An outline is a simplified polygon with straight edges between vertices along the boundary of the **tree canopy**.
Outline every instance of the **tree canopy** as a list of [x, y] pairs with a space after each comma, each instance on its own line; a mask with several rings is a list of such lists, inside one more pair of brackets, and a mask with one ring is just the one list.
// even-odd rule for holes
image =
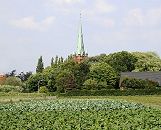
[[106, 62], [110, 65], [118, 72], [130, 72], [134, 70], [135, 68], [135, 63], [137, 62], [137, 58], [133, 55], [130, 53], [126, 51], [121, 51], [123, 52], [112, 53], [114, 54], [109, 54], [106, 59]]
[[116, 73], [115, 71], [111, 66], [104, 62], [102, 62], [93, 64], [92, 65], [90, 68], [90, 71], [88, 75], [89, 75], [89, 79], [91, 79], [97, 81], [98, 84], [102, 84], [104, 81], [105, 85], [104, 83], [105, 86], [101, 86], [104, 88], [108, 88], [108, 87], [112, 88], [112, 86], [115, 86], [116, 82]]
[[126, 51], [121, 51], [123, 52], [118, 52], [107, 55], [106, 54], [102, 54], [97, 56], [89, 57], [83, 62], [79, 64], [74, 61], [71, 54], [65, 61], [62, 57], [55, 56], [57, 57], [51, 59], [51, 65], [47, 67], [44, 69], [42, 57], [39, 58], [37, 68], [37, 73], [30, 76], [26, 83], [29, 90], [30, 91], [37, 91], [39, 87], [43, 86], [47, 88], [50, 92], [56, 92], [54, 91], [64, 92], [69, 89], [91, 89], [95, 90], [106, 89], [111, 89], [118, 88], [119, 86], [120, 72], [143, 71], [157, 71], [161, 70], [161, 61], [160, 57], [156, 54], [152, 52], [135, 52], [131, 53]]
[[152, 52], [133, 52], [132, 54], [137, 58], [137, 62], [135, 64], [135, 70], [133, 70], [137, 72], [144, 71], [160, 71], [161, 69], [161, 60], [160, 58], [156, 53]]
[[44, 65], [43, 60], [41, 55], [40, 58], [39, 57], [38, 62], [36, 70], [37, 73], [42, 73], [43, 69], [44, 69]]

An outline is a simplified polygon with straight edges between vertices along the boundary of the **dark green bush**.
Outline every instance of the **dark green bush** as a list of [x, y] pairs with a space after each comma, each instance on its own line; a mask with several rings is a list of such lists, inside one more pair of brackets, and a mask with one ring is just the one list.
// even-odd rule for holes
[[146, 79], [147, 80], [132, 78], [127, 78], [123, 80], [121, 84], [121, 88], [127, 89], [131, 88], [132, 89], [155, 89], [159, 87], [159, 83], [157, 82]]
[[42, 86], [47, 86], [47, 79], [46, 75], [45, 75], [41, 73], [38, 73], [31, 75], [27, 81], [26, 84], [26, 89], [30, 92], [38, 91], [38, 88]]
[[140, 89], [132, 90], [134, 89], [130, 90], [122, 90], [124, 91], [117, 89], [119, 90], [114, 89], [110, 89], [108, 90], [75, 90], [67, 91], [66, 93], [62, 93], [58, 96], [131, 96], [140, 95], [138, 96], [145, 95], [161, 95], [161, 89]]
[[113, 86], [109, 85], [108, 86], [106, 81], [99, 81], [99, 82], [95, 79], [88, 79], [88, 81], [87, 79], [83, 85], [85, 86], [83, 88], [87, 90], [95, 90], [108, 89], [113, 89]]

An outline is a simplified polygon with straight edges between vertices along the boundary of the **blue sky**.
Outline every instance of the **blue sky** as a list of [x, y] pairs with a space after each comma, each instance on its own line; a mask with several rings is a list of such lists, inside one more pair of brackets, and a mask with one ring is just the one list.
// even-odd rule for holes
[[0, 73], [5, 73], [15, 69], [19, 72], [22, 71], [34, 71], [37, 63], [37, 59], [42, 55], [46, 66], [50, 65], [51, 57], [55, 57], [55, 55], [66, 57], [70, 54], [74, 53], [76, 49], [77, 36], [79, 23], [79, 13], [82, 12], [82, 19], [84, 38], [85, 47], [90, 56], [97, 55], [103, 53], [109, 54], [118, 51], [126, 50], [127, 51], [153, 51], [161, 55], [161, 1], [159, 0], [0, 0], [0, 57], [1, 61], [0, 68]]

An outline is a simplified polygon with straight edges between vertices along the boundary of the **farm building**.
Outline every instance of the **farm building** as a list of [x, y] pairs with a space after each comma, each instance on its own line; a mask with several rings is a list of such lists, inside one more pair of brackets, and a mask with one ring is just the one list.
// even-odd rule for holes
[[160, 86], [161, 84], [161, 71], [157, 71], [159, 72], [122, 72], [121, 75], [119, 86], [121, 86], [122, 81], [126, 78], [131, 78], [142, 79], [146, 79], [154, 81], [159, 83]]

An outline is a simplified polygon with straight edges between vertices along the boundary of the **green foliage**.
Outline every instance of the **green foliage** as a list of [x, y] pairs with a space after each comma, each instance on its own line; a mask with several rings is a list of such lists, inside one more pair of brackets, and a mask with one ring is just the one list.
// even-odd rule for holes
[[56, 54], [55, 60], [55, 64], [58, 64], [58, 56]]
[[26, 83], [27, 88], [29, 92], [31, 92], [38, 91], [38, 87], [45, 86], [47, 85], [47, 79], [46, 75], [45, 75], [41, 73], [35, 73], [37, 74], [33, 74], [33, 75], [29, 77], [28, 81]]
[[27, 80], [32, 74], [32, 72], [25, 72], [27, 73], [21, 72], [20, 75], [19, 73], [17, 77], [21, 79], [21, 81], [24, 81], [22, 82], [26, 81], [27, 81]]
[[22, 92], [23, 90], [24, 89], [20, 86], [16, 86], [6, 85], [0, 85], [0, 92]]
[[93, 90], [97, 89], [98, 84], [96, 80], [94, 79], [89, 79], [85, 81], [84, 84], [84, 89], [90, 90], [93, 89]]
[[106, 62], [107, 55], [105, 54], [101, 54], [96, 56], [90, 57], [87, 58], [87, 62], [90, 64], [98, 62]]
[[89, 90], [95, 90], [108, 89], [113, 89], [113, 86], [109, 85], [111, 86], [107, 86], [107, 82], [105, 81], [101, 81], [97, 82], [99, 81], [95, 79], [89, 79], [85, 81], [83, 85], [85, 86], [82, 88]]
[[137, 58], [135, 56], [128, 52], [124, 51], [120, 52], [119, 52], [108, 55], [106, 59], [106, 62], [110, 65], [118, 72], [126, 72], [131, 71], [135, 69], [135, 63], [137, 62]]
[[10, 77], [6, 78], [4, 85], [18, 86], [22, 86], [23, 85], [21, 79], [17, 77], [13, 76], [14, 77]]
[[161, 95], [161, 89], [139, 89], [135, 90], [131, 89], [120, 91], [122, 90], [116, 89], [108, 89], [104, 90], [77, 90], [67, 91], [66, 93], [58, 95], [61, 96], [67, 97], [74, 96], [133, 96], [140, 95], [138, 96], [147, 95]]
[[79, 87], [83, 86], [83, 84], [87, 78], [87, 74], [89, 73], [89, 65], [85, 62], [79, 64], [75, 62], [71, 59], [66, 61], [58, 67], [59, 69], [60, 74], [61, 72], [62, 71], [67, 70], [71, 72], [73, 75], [75, 80], [76, 86], [77, 88], [81, 88]]
[[161, 60], [160, 58], [156, 53], [152, 52], [133, 52], [132, 54], [136, 57], [137, 57], [138, 60], [135, 65], [135, 70], [133, 70], [137, 72], [138, 70], [139, 72], [142, 71], [160, 71], [161, 69]]
[[47, 88], [48, 88], [50, 92], [55, 92], [57, 89], [55, 85], [55, 78], [54, 80], [50, 79], [49, 81], [48, 79]]
[[57, 88], [58, 92], [62, 93], [66, 91], [68, 89], [72, 89], [76, 87], [75, 79], [73, 73], [71, 71], [67, 70], [62, 70], [58, 75], [56, 78], [56, 84], [55, 84]]
[[38, 91], [40, 92], [38, 93], [48, 93], [49, 92], [47, 88], [45, 86], [41, 86]]
[[76, 64], [75, 71], [74, 70], [74, 75], [76, 80], [77, 88], [81, 88], [82, 85], [83, 87], [83, 84], [87, 78], [87, 76], [90, 70], [89, 71], [90, 66], [85, 62], [83, 62], [79, 64]]
[[[109, 55], [103, 54], [96, 56], [87, 58], [85, 61], [79, 64], [74, 61], [72, 55], [68, 56], [68, 58], [64, 60], [62, 57], [55, 56], [57, 57], [51, 59], [51, 66], [47, 67], [43, 70], [43, 64], [42, 57], [39, 59], [37, 68], [41, 68], [36, 72], [41, 72], [30, 76], [30, 77], [26, 83], [27, 85], [27, 89], [32, 92], [38, 90], [38, 83], [40, 86], [46, 86], [50, 93], [51, 92], [56, 92], [54, 91], [64, 92], [69, 89], [80, 89], [78, 90], [85, 89], [90, 90], [113, 89], [118, 89], [119, 87], [120, 72], [135, 71], [150, 71], [148, 70], [156, 71], [161, 70], [161, 59], [154, 53], [149, 52], [147, 53], [131, 53], [124, 51], [115, 53]], [[148, 85], [147, 89], [154, 88], [152, 83], [148, 83], [152, 86]], [[143, 87], [147, 86], [147, 82], [144, 82], [145, 86], [140, 86], [140, 88], [145, 88]], [[133, 85], [135, 84], [130, 83]]]
[[55, 65], [54, 64], [54, 58], [52, 56], [51, 62], [51, 66]]
[[139, 79], [131, 78], [127, 78], [123, 80], [121, 84], [121, 88], [125, 88], [126, 89], [130, 88], [135, 89], [157, 89], [155, 88], [159, 87], [159, 83], [157, 82], [146, 79], [147, 80]]
[[112, 86], [115, 86], [116, 82], [116, 73], [112, 67], [106, 63], [102, 62], [100, 63], [96, 63], [91, 65], [89, 74], [89, 78], [92, 79], [96, 80], [98, 83], [99, 84], [103, 84], [101, 83], [105, 84], [103, 88], [108, 89], [108, 88], [112, 88]]
[[121, 129], [125, 130], [134, 129], [148, 130], [153, 129], [160, 129], [161, 125], [161, 111], [150, 107], [146, 107], [142, 105], [134, 103], [130, 103], [126, 102], [109, 100], [55, 100], [51, 101], [45, 100], [47, 101], [40, 101], [24, 102], [8, 104], [0, 104], [0, 129], [6, 130], [21, 129], [42, 129], [42, 130], [46, 129], [67, 130], [72, 130], [89, 129], [93, 130], [98, 129], [114, 130]]
[[36, 69], [37, 74], [38, 73], [42, 73], [43, 69], [44, 69], [44, 65], [43, 60], [41, 55], [39, 59], [38, 58], [38, 63]]

